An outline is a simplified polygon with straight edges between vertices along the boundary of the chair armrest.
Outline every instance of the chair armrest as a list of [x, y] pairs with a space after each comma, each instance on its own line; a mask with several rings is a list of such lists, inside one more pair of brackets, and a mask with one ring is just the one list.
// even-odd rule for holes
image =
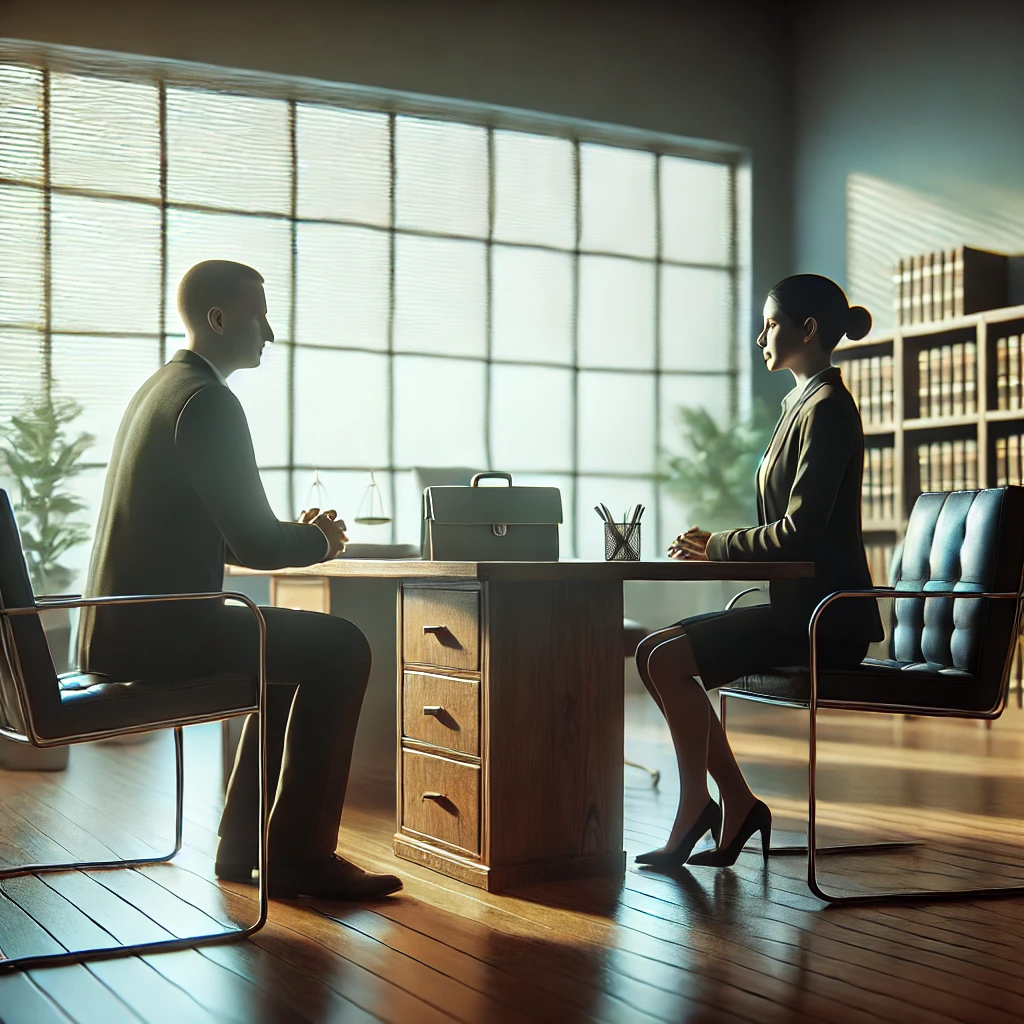
[[205, 592], [203, 593], [151, 595], [124, 595], [84, 598], [79, 595], [68, 595], [56, 597], [42, 597], [32, 606], [9, 608], [0, 608], [0, 615], [13, 617], [34, 614], [44, 611], [65, 608], [96, 607], [100, 606], [207, 600], [218, 600], [229, 599], [236, 600], [248, 606], [262, 616], [255, 604], [243, 594], [232, 592]]
[[759, 592], [763, 592], [763, 586], [755, 586], [743, 590], [729, 599], [724, 608], [726, 611], [731, 610], [740, 599], [749, 594]]

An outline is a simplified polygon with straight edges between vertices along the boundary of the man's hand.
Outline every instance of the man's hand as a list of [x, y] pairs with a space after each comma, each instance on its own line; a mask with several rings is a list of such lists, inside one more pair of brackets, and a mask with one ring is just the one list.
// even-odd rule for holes
[[710, 533], [695, 526], [678, 536], [670, 545], [668, 551], [668, 557], [677, 559], [690, 560], [708, 560], [707, 549]]
[[346, 526], [343, 520], [338, 520], [336, 511], [332, 509], [321, 512], [317, 507], [307, 510], [303, 510], [299, 518], [299, 522], [316, 526], [322, 531], [327, 539], [329, 547], [324, 559], [325, 561], [334, 559], [344, 552], [348, 539], [345, 532]]

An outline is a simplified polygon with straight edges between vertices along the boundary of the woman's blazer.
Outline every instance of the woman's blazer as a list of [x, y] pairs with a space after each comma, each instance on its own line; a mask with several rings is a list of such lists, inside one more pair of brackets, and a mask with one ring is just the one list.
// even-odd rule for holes
[[[780, 560], [813, 561], [815, 577], [772, 581], [769, 588], [773, 620], [781, 633], [806, 637], [811, 614], [822, 598], [837, 590], [870, 588], [872, 583], [863, 545], [861, 515], [861, 494], [864, 454], [863, 428], [859, 412], [836, 367], [832, 367], [816, 376], [783, 414], [757, 474], [758, 526], [711, 534], [707, 551], [710, 560]], [[875, 600], [858, 599], [836, 602], [823, 617], [820, 626], [821, 635], [853, 640], [879, 640], [883, 634]]]

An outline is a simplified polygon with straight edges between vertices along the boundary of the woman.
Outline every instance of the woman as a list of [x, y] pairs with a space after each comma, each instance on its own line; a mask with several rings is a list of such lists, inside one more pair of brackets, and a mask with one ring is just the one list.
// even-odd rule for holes
[[[808, 620], [819, 601], [832, 591], [871, 587], [861, 530], [861, 490], [864, 450], [861, 416], [830, 355], [842, 337], [863, 339], [871, 327], [871, 314], [861, 306], [850, 307], [842, 289], [827, 277], [797, 274], [773, 287], [763, 308], [764, 327], [756, 340], [769, 371], [790, 370], [795, 382], [756, 475], [759, 527], [710, 534], [694, 526], [671, 543], [669, 557], [700, 560], [795, 560], [815, 562], [814, 578], [774, 581], [770, 586], [770, 604], [694, 616], [643, 639], [635, 657], [642, 678], [668, 721], [680, 771], [681, 795], [667, 846], [636, 857], [638, 862], [665, 867], [687, 863], [722, 866], [734, 863], [746, 840], [760, 830], [763, 855], [767, 861], [772, 813], [748, 788], [706, 692], [740, 677], [781, 665], [808, 664]], [[853, 667], [864, 658], [870, 641], [881, 638], [881, 623], [874, 602], [835, 602], [819, 621], [819, 663], [824, 667]], [[718, 848], [690, 857], [693, 846], [710, 829]], [[717, 781], [723, 807], [709, 798], [707, 773]]]

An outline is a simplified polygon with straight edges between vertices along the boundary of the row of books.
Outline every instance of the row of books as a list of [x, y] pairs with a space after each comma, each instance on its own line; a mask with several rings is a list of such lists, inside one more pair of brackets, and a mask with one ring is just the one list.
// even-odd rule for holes
[[997, 409], [1002, 410], [1010, 409], [1015, 410], [1024, 407], [1024, 395], [1022, 395], [1022, 384], [1021, 339], [1019, 335], [998, 338], [996, 344], [996, 387]]
[[919, 484], [921, 492], [973, 489], [979, 487], [978, 464], [978, 441], [974, 438], [940, 441], [918, 445]]
[[858, 406], [863, 420], [868, 423], [888, 423], [893, 421], [893, 355], [881, 355], [837, 362], [847, 387]]
[[889, 572], [894, 546], [890, 544], [865, 544], [865, 550], [872, 581], [875, 586], [887, 586], [889, 582]]
[[1024, 455], [1024, 442], [1021, 435], [1013, 435], [1006, 437], [1000, 437], [995, 439], [995, 472], [996, 486], [1015, 485], [1019, 486], [1024, 484], [1024, 474], [1022, 464], [1022, 455]]
[[906, 257], [898, 262], [893, 272], [895, 320], [901, 326], [942, 320], [1007, 305], [1008, 292], [1008, 256], [963, 246], [956, 248]]
[[977, 363], [977, 346], [974, 341], [925, 348], [918, 353], [918, 384], [919, 416], [926, 418], [944, 416], [970, 415], [976, 413], [978, 408]]
[[864, 471], [862, 486], [862, 516], [865, 521], [892, 520], [895, 516], [895, 492], [894, 449], [890, 446], [885, 447], [870, 447], [865, 450]]

